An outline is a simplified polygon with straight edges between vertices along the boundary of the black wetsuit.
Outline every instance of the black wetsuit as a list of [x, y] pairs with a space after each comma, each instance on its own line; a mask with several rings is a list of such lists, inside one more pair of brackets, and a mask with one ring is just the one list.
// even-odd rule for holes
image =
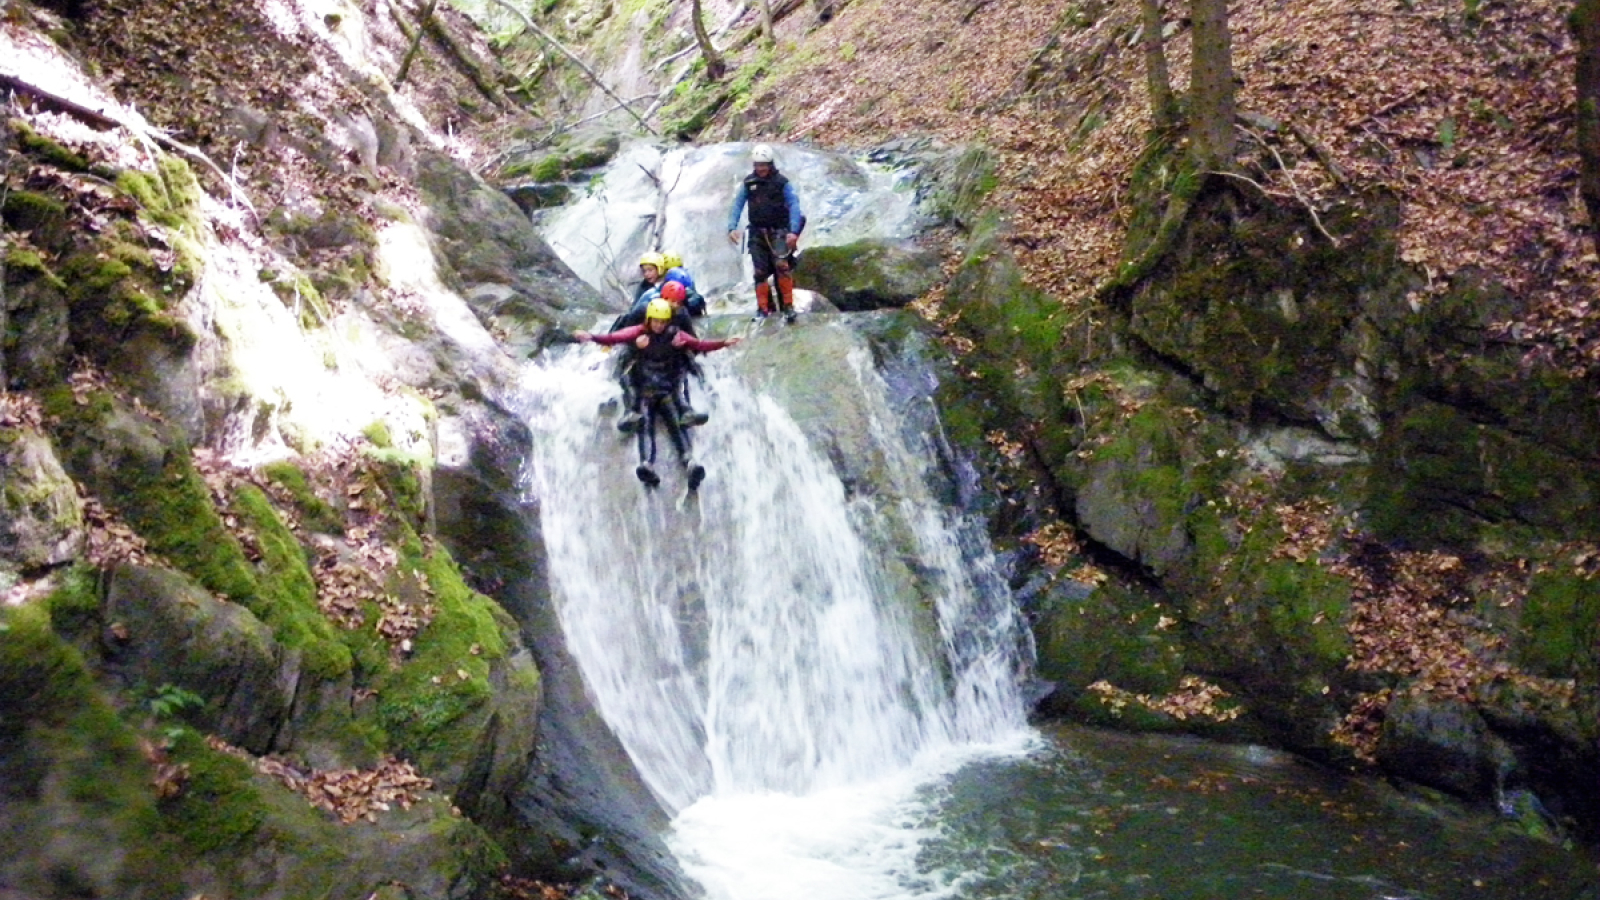
[[633, 362], [630, 378], [634, 395], [643, 419], [637, 431], [639, 457], [642, 464], [653, 465], [656, 460], [656, 427], [658, 423], [664, 424], [680, 460], [688, 460], [691, 450], [690, 435], [681, 422], [678, 396], [680, 386], [693, 365], [692, 351], [672, 346], [672, 338], [680, 330], [674, 323], [659, 333], [650, 333], [647, 347], [633, 349]]

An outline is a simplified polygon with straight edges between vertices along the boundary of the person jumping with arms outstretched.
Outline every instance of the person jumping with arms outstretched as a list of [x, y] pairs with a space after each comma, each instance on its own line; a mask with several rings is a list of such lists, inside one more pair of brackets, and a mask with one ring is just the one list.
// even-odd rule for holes
[[657, 424], [665, 424], [688, 480], [689, 491], [696, 490], [706, 475], [704, 467], [693, 460], [689, 433], [680, 421], [677, 397], [692, 362], [691, 354], [710, 352], [740, 343], [740, 337], [724, 340], [700, 340], [672, 324], [674, 310], [668, 301], [659, 299], [649, 303], [644, 323], [601, 335], [580, 331], [572, 335], [577, 341], [613, 345], [627, 343], [633, 344], [632, 387], [643, 419], [637, 431], [639, 459], [636, 475], [649, 489], [660, 485], [660, 476], [655, 472]]

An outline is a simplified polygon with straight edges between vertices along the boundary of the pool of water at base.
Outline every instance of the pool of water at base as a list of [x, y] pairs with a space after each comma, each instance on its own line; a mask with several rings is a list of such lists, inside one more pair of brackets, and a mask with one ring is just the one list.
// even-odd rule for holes
[[1040, 747], [1030, 754], [977, 760], [919, 789], [913, 826], [926, 830], [915, 867], [921, 884], [901, 884], [907, 895], [972, 900], [1234, 900], [1238, 898], [1292, 898], [1296, 900], [1600, 900], [1600, 873], [1594, 853], [1529, 838], [1493, 813], [1364, 778], [1352, 778], [1264, 748], [1058, 726], [1041, 729]]

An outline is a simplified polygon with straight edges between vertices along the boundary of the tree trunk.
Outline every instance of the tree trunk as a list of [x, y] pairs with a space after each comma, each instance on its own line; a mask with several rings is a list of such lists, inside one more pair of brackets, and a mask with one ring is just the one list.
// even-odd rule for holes
[[761, 27], [764, 40], [769, 47], [774, 46], [776, 42], [771, 0], [759, 0], [759, 6], [761, 14]]
[[419, 24], [406, 53], [394, 81], [396, 88], [404, 83], [427, 30], [425, 23], [431, 18], [437, 5], [438, 0], [429, 0], [419, 16]]
[[707, 75], [711, 81], [720, 81], [726, 73], [726, 63], [713, 44], [705, 27], [701, 0], [692, 0], [692, 19], [695, 36], [705, 62]]
[[1227, 16], [1227, 0], [1191, 0], [1192, 38], [1193, 46], [1190, 97], [1190, 122], [1192, 146], [1196, 161], [1202, 171], [1232, 169], [1235, 145], [1234, 119], [1235, 97], [1231, 59], [1231, 40]]
[[1164, 51], [1164, 27], [1159, 0], [1140, 0], [1143, 23], [1143, 36], [1148, 88], [1151, 106], [1153, 124], [1156, 129], [1168, 129], [1178, 122], [1178, 111], [1171, 84]]
[[1568, 21], [1577, 44], [1576, 76], [1577, 124], [1577, 142], [1580, 160], [1580, 190], [1588, 212], [1590, 236], [1600, 253], [1600, 0], [1578, 0]]

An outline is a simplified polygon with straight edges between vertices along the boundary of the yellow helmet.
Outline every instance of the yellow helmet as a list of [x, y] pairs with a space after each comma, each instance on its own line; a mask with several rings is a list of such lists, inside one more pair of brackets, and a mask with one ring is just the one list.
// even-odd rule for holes
[[653, 251], [644, 253], [639, 259], [639, 266], [652, 266], [657, 268], [658, 272], [664, 272], [666, 268], [662, 254]]
[[658, 298], [650, 301], [647, 306], [645, 316], [646, 320], [670, 320], [674, 314], [671, 304], [665, 299]]
[[683, 266], [683, 260], [678, 254], [668, 251], [660, 254], [663, 264], [663, 271], [669, 270]]

